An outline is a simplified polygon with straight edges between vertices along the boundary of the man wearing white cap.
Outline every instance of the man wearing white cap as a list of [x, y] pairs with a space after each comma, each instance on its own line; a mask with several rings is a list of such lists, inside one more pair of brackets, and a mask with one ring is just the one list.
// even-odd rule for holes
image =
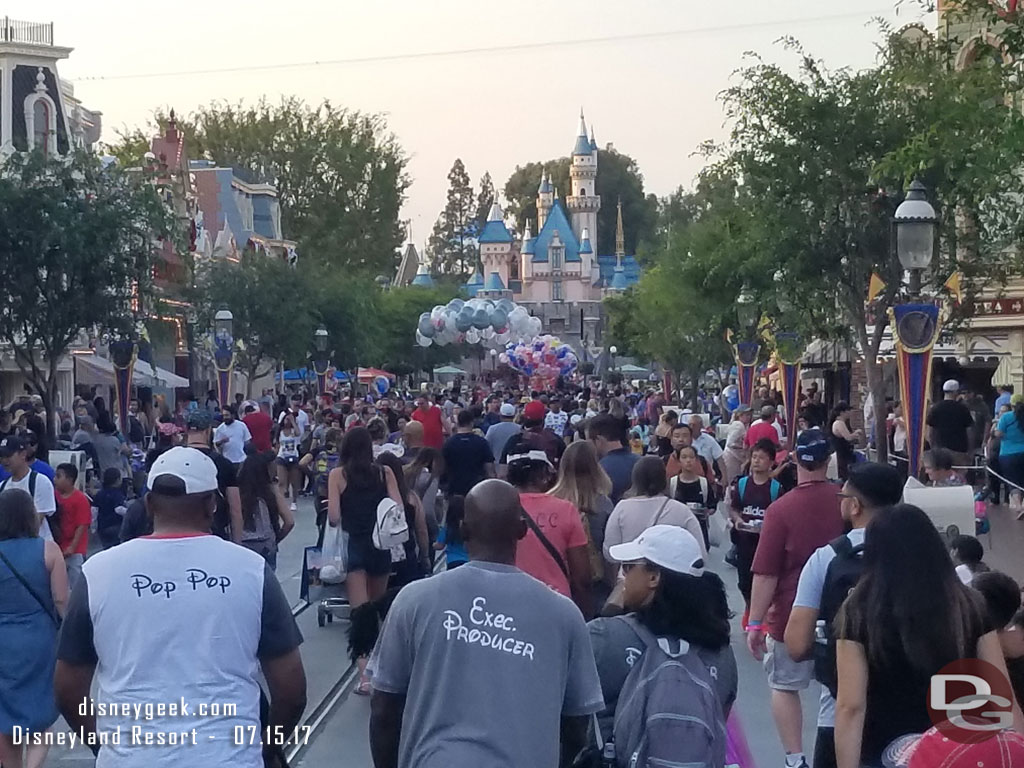
[[929, 429], [928, 437], [931, 448], [944, 448], [953, 453], [956, 466], [966, 466], [971, 464], [971, 454], [973, 449], [971, 437], [974, 420], [970, 410], [958, 399], [960, 387], [956, 380], [950, 379], [943, 384], [944, 398], [932, 407], [926, 419]]
[[500, 421], [488, 427], [485, 437], [490, 446], [496, 463], [500, 461], [504, 449], [509, 439], [521, 431], [521, 426], [513, 422], [516, 412], [515, 406], [510, 403], [502, 403], [499, 411]]
[[[280, 752], [272, 747], [261, 748], [259, 734], [269, 727], [288, 735], [297, 724], [306, 704], [305, 676], [298, 648], [302, 639], [280, 585], [261, 555], [210, 534], [218, 493], [217, 467], [208, 456], [193, 448], [175, 447], [158, 457], [149, 473], [146, 506], [153, 519], [154, 533], [111, 548], [88, 559], [72, 595], [60, 637], [54, 689], [62, 715], [98, 757], [98, 765], [131, 768], [170, 768], [182, 765], [259, 768]], [[270, 696], [269, 722], [261, 722], [257, 663], [265, 676]], [[91, 709], [90, 689], [95, 675], [98, 702], [128, 706], [113, 712]], [[146, 711], [161, 704], [165, 711]], [[243, 732], [256, 738], [237, 738]], [[119, 732], [117, 744], [109, 736]]]

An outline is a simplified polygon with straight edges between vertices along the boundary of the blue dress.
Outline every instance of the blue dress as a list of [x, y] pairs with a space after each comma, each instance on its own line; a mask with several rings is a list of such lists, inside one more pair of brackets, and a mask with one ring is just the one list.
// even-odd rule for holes
[[[0, 652], [0, 733], [12, 733], [15, 725], [40, 732], [52, 725], [58, 716], [53, 689], [57, 631], [52, 619], [0, 559]], [[0, 550], [53, 611], [49, 577], [44, 558], [44, 541], [39, 537], [0, 540]]]

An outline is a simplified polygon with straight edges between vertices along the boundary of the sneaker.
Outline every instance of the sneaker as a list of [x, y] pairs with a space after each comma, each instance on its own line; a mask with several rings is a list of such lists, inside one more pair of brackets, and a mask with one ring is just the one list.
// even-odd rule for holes
[[801, 758], [800, 762], [796, 764], [791, 764], [787, 758], [785, 764], [785, 768], [809, 768], [806, 758]]
[[293, 501], [290, 506], [290, 511], [292, 512], [296, 512], [297, 510], [297, 504]]

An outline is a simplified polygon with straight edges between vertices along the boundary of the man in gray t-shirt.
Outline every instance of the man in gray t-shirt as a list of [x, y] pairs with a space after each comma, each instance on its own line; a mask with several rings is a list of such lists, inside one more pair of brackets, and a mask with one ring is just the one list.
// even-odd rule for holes
[[501, 480], [487, 480], [473, 487], [466, 499], [464, 538], [471, 560], [465, 566], [404, 587], [392, 605], [371, 661], [373, 692], [370, 728], [371, 747], [376, 768], [447, 768], [451, 766], [558, 766], [561, 753], [572, 755], [584, 745], [587, 717], [603, 708], [600, 685], [586, 626], [576, 605], [513, 566], [517, 541], [527, 533], [517, 492]]
[[504, 403], [500, 410], [501, 421], [490, 426], [487, 431], [485, 437], [491, 448], [495, 463], [500, 462], [505, 447], [511, 437], [521, 432], [521, 426], [514, 423], [515, 407], [509, 403]]

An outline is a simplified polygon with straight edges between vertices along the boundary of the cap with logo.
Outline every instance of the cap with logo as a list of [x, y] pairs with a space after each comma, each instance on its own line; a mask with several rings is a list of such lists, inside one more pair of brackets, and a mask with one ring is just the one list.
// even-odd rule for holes
[[815, 427], [803, 431], [797, 438], [796, 453], [797, 459], [804, 462], [817, 463], [823, 461], [831, 455], [832, 451], [830, 442], [821, 429]]
[[612, 546], [609, 550], [612, 559], [619, 562], [630, 562], [646, 560], [658, 566], [677, 573], [698, 577], [704, 574], [704, 558], [700, 545], [692, 534], [679, 526], [669, 525], [655, 525], [647, 529], [632, 541]]
[[536, 400], [531, 400], [525, 407], [523, 413], [524, 418], [533, 421], [538, 421], [544, 419], [546, 412], [546, 408], [543, 402]]
[[980, 766], [987, 768], [1013, 768], [1024, 765], [1024, 736], [1013, 731], [1003, 730], [992, 737], [978, 743], [966, 744], [949, 739], [942, 731], [934, 727], [922, 735], [910, 735], [902, 737], [890, 744], [883, 754], [882, 761], [885, 768], [976, 768]]
[[11, 435], [0, 440], [0, 456], [9, 456], [14, 453], [26, 450], [25, 442], [18, 435]]
[[515, 417], [515, 406], [510, 403], [503, 403], [500, 408], [500, 415], [503, 417]]
[[207, 493], [219, 490], [216, 465], [210, 457], [197, 449], [179, 446], [170, 449], [159, 456], [153, 464], [147, 479], [147, 488], [154, 493], [169, 496], [180, 496]]

